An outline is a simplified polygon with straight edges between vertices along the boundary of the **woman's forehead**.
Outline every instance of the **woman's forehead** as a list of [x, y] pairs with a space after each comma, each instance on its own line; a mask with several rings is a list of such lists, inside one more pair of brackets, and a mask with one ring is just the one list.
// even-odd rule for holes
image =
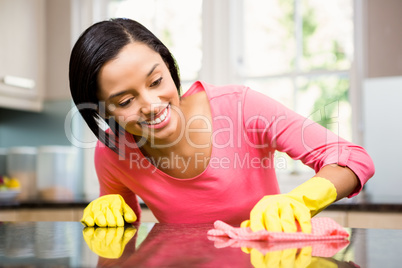
[[146, 80], [154, 70], [159, 66], [166, 65], [158, 53], [154, 51], [146, 45], [141, 43], [130, 43], [121, 50], [115, 58], [105, 63], [100, 70], [98, 77], [99, 87], [103, 100], [106, 96], [103, 94], [110, 89], [116, 90], [129, 86], [124, 83], [139, 83]]

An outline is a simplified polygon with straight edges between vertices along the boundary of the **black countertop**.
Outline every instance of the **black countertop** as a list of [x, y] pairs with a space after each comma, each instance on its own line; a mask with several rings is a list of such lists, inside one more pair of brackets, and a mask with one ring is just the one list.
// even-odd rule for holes
[[402, 195], [398, 196], [388, 195], [390, 196], [371, 196], [366, 194], [363, 192], [358, 195], [352, 198], [345, 198], [339, 201], [334, 203], [325, 209], [328, 210], [352, 211], [371, 212], [387, 212], [391, 213], [396, 212], [402, 212]]
[[[354, 211], [377, 212], [402, 212], [402, 195], [398, 196], [371, 196], [365, 195], [363, 191], [362, 193], [352, 198], [345, 198], [327, 207], [326, 210], [339, 211]], [[16, 201], [0, 202], [0, 210], [15, 209], [24, 209], [28, 208], [32, 209], [51, 208], [85, 208], [89, 204], [90, 200], [80, 199], [82, 200], [66, 201], [60, 201], [56, 202], [35, 200], [23, 201]], [[144, 208], [148, 207], [144, 204], [140, 204]]]
[[[0, 262], [2, 267], [182, 267], [281, 267], [279, 261], [300, 261], [318, 265], [312, 267], [322, 267], [322, 265], [330, 265], [325, 267], [398, 267], [402, 261], [402, 255], [399, 251], [402, 247], [402, 230], [382, 229], [346, 229], [350, 234], [349, 239], [340, 241], [302, 242], [292, 243], [254, 242], [254, 244], [242, 244], [242, 248], [235, 244], [215, 240], [207, 236], [207, 231], [212, 228], [212, 224], [182, 225], [174, 225], [155, 223], [144, 223], [122, 227], [120, 235], [110, 235], [117, 233], [115, 228], [102, 228], [85, 230], [90, 232], [94, 231], [98, 235], [88, 239], [84, 238], [84, 228], [79, 222], [2, 222], [0, 226]], [[101, 243], [101, 236], [108, 237], [107, 243]], [[126, 240], [124, 247], [120, 242]], [[295, 254], [301, 252], [309, 254]], [[273, 266], [271, 262], [277, 262]], [[258, 266], [262, 264], [267, 266]]]

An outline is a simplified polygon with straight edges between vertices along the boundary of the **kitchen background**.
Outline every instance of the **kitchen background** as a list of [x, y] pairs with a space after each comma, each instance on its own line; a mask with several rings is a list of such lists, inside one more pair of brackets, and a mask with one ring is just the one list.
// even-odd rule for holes
[[[402, 93], [402, 0], [343, 0], [333, 1], [303, 0], [191, 0], [148, 0], [0, 0], [0, 148], [31, 147], [42, 153], [42, 164], [55, 172], [51, 174], [36, 173], [37, 185], [42, 184], [71, 187], [75, 198], [94, 199], [98, 194], [97, 181], [92, 162], [95, 139], [86, 127], [71, 102], [68, 83], [68, 61], [71, 48], [81, 32], [92, 23], [111, 17], [132, 17], [147, 26], [171, 49], [180, 65], [184, 91], [193, 81], [200, 79], [216, 84], [242, 83], [271, 96], [306, 116], [313, 118], [342, 136], [366, 147], [376, 163], [376, 174], [364, 190], [374, 200], [399, 199], [402, 204], [402, 176], [399, 171], [402, 129], [400, 122]], [[287, 191], [307, 178], [312, 171], [278, 153], [278, 158], [286, 158], [287, 167], [278, 169], [281, 189]], [[45, 158], [43, 152], [53, 154], [54, 158]], [[50, 198], [62, 198], [62, 191]], [[56, 164], [56, 159], [63, 161], [64, 165]]]

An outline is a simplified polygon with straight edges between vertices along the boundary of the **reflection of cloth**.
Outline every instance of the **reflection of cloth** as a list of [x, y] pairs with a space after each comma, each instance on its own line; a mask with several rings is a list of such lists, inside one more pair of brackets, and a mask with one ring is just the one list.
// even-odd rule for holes
[[252, 232], [249, 228], [235, 228], [221, 221], [216, 221], [214, 225], [215, 229], [208, 230], [208, 235], [210, 240], [215, 241], [215, 247], [219, 248], [230, 247], [236, 247], [255, 248], [263, 253], [288, 249], [293, 248], [302, 248], [310, 245], [313, 249], [312, 256], [331, 257], [350, 243], [347, 239], [349, 235], [347, 231], [333, 220], [329, 218], [312, 218], [312, 234], [306, 234], [299, 231], [295, 233], [271, 232], [264, 230], [256, 232]]
[[280, 251], [297, 248], [312, 247], [312, 251], [311, 255], [318, 257], [332, 257], [342, 249], [349, 245], [349, 240], [332, 240], [310, 241], [301, 241], [279, 242], [258, 241], [244, 240], [239, 240], [231, 239], [227, 237], [218, 237], [210, 236], [209, 239], [213, 241], [216, 248], [224, 248], [228, 247], [235, 248], [254, 248], [261, 252], [262, 254], [266, 254], [267, 252]]
[[[276, 167], [286, 166], [286, 160], [275, 156], [276, 151], [284, 152], [293, 158], [301, 161], [317, 171], [326, 165], [334, 163], [351, 168], [360, 180], [359, 187], [350, 195], [355, 195], [372, 175], [373, 171], [372, 161], [363, 148], [346, 141], [319, 125], [287, 108], [269, 97], [243, 86], [223, 86], [217, 87], [197, 81], [184, 95], [183, 99], [199, 92], [206, 92], [210, 106], [212, 121], [205, 123], [212, 132], [212, 151], [210, 157], [197, 153], [188, 159], [172, 154], [167, 157], [155, 158], [146, 158], [136, 145], [133, 135], [128, 133], [121, 137], [121, 144], [126, 153], [121, 157], [102, 144], [97, 145], [95, 157], [95, 163], [100, 184], [100, 195], [119, 193], [139, 217], [139, 209], [135, 194], [141, 197], [161, 223], [211, 223], [218, 219], [231, 223], [239, 223], [247, 219], [252, 208], [264, 196], [280, 193], [275, 171]], [[164, 173], [161, 169], [185, 168], [182, 172], [205, 164], [205, 170], [197, 176], [185, 179], [178, 179]], [[188, 136], [188, 142], [198, 144]], [[172, 113], [179, 112], [172, 106]], [[193, 117], [198, 121], [205, 117]], [[192, 132], [199, 129], [193, 127]], [[198, 131], [206, 132], [203, 128]]]

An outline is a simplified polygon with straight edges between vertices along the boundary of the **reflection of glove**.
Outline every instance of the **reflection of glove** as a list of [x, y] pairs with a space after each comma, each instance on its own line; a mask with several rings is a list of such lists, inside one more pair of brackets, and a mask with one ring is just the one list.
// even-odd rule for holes
[[280, 232], [297, 232], [296, 219], [299, 224], [302, 231], [306, 233], [311, 233], [311, 217], [315, 215], [327, 206], [336, 200], [336, 189], [330, 181], [319, 177], [314, 177], [296, 188], [287, 194], [282, 194], [267, 196], [264, 197], [255, 205], [250, 214], [250, 220], [243, 221], [240, 227], [250, 227], [252, 231], [257, 231], [265, 229], [269, 231]]
[[250, 253], [250, 258], [251, 264], [256, 268], [264, 268], [271, 267], [275, 268], [284, 267], [290, 267], [305, 268], [310, 264], [312, 257], [311, 258], [312, 248], [310, 247], [305, 247], [300, 249], [294, 248], [277, 251], [271, 251], [266, 253], [265, 255], [258, 250], [254, 248], [249, 249], [247, 248], [242, 248], [243, 252]]
[[124, 226], [125, 224], [124, 220], [129, 223], [131, 223], [137, 220], [137, 217], [133, 211], [125, 202], [122, 196], [115, 194], [105, 195], [96, 199], [89, 204], [84, 210], [83, 216], [81, 222], [86, 226], [92, 226], [96, 225], [102, 227], [107, 227]]
[[132, 238], [136, 234], [136, 229], [132, 226], [127, 226], [127, 228], [121, 227], [113, 227], [108, 228], [102, 227], [85, 227], [83, 230], [83, 236], [89, 248], [95, 253], [99, 256], [106, 258], [115, 259], [119, 258], [122, 254], [126, 245]]
[[[311, 264], [310, 262], [309, 268], [323, 268], [321, 267], [330, 268], [337, 268], [338, 266], [338, 265], [334, 259], [330, 258], [312, 257]], [[352, 265], [349, 267], [357, 267]], [[347, 266], [345, 265], [344, 265], [345, 267]]]

